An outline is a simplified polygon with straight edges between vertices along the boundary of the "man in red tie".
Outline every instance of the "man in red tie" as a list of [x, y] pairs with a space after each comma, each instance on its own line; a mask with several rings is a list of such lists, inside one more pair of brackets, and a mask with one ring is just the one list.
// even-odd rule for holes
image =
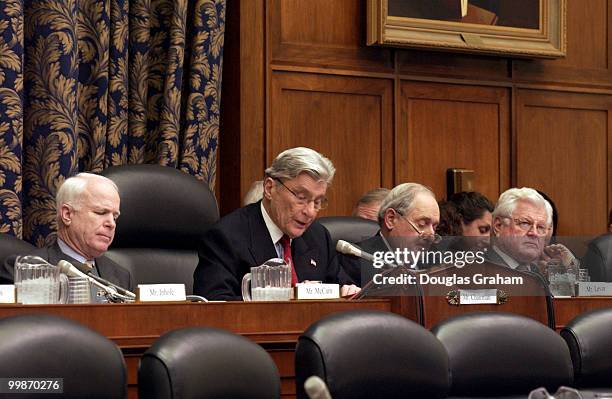
[[[312, 149], [300, 147], [281, 152], [265, 172], [262, 200], [239, 209], [225, 216], [206, 233], [202, 240], [199, 252], [199, 262], [194, 274], [194, 293], [210, 299], [225, 300], [241, 300], [240, 285], [242, 278], [252, 267], [260, 265], [272, 258], [283, 258], [292, 268], [292, 282], [317, 281], [342, 284], [351, 280], [339, 268], [335, 250], [328, 231], [315, 220], [319, 211], [327, 206], [326, 192], [335, 174], [335, 169], [331, 161]], [[349, 295], [358, 291], [358, 287], [347, 285], [342, 287], [342, 294]]]

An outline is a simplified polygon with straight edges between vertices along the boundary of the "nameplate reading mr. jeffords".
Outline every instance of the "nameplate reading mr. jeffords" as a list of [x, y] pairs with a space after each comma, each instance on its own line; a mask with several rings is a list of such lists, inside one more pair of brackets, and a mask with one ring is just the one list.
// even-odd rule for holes
[[478, 289], [476, 290], [459, 290], [460, 294], [460, 305], [473, 304], [497, 304], [497, 289]]
[[139, 301], [144, 302], [171, 301], [186, 301], [185, 284], [148, 284], [146, 285], [138, 285]]
[[317, 283], [315, 284], [307, 283], [296, 284], [297, 299], [300, 300], [306, 299], [310, 300], [329, 299], [337, 299], [340, 297], [339, 286], [338, 284], [325, 284]]

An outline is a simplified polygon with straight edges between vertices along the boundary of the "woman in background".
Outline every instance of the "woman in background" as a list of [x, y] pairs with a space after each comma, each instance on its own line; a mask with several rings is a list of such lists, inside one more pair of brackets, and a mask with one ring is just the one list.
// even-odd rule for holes
[[492, 212], [494, 207], [490, 200], [483, 195], [477, 192], [460, 192], [452, 195], [448, 201], [444, 201], [439, 204], [440, 210], [440, 222], [437, 228], [437, 233], [444, 237], [448, 236], [446, 248], [454, 250], [483, 249], [489, 246], [489, 241], [492, 219]]

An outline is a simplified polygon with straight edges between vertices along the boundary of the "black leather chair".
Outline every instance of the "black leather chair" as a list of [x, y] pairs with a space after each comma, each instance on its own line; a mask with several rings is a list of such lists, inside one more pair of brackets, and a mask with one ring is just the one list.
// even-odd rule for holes
[[581, 262], [583, 267], [588, 269], [591, 281], [603, 281], [608, 282], [612, 281], [612, 232], [598, 237], [591, 241], [588, 246], [587, 251]]
[[442, 398], [446, 396], [449, 386], [448, 359], [443, 347], [427, 329], [407, 319], [392, 313], [362, 310], [337, 313], [322, 319], [312, 325], [300, 336], [296, 349], [296, 386], [298, 399], [307, 398], [304, 389], [304, 382], [312, 375], [319, 376], [328, 386], [331, 395], [334, 399], [387, 398]]
[[582, 314], [573, 319], [561, 332], [561, 336], [565, 339], [570, 350], [574, 368], [575, 386], [590, 390], [602, 390], [612, 392], [612, 341], [609, 336], [612, 329], [612, 309], [607, 308], [590, 311]]
[[[6, 234], [0, 234], [0, 284], [12, 284], [14, 275], [13, 266], [15, 255], [22, 255], [35, 254], [39, 251], [37, 247], [12, 235]], [[7, 264], [4, 264], [10, 256], [11, 258]]]
[[48, 393], [38, 395], [32, 394], [20, 394], [13, 397], [42, 398], [60, 397], [66, 399], [122, 399], [127, 397], [127, 385], [126, 368], [121, 351], [114, 343], [103, 336], [76, 322], [55, 316], [43, 314], [23, 315], [0, 319], [0, 376], [15, 378], [63, 378], [63, 394], [55, 395]]
[[562, 385], [571, 386], [573, 375], [572, 363], [569, 351], [564, 341], [555, 331], [536, 321], [516, 314], [497, 312], [475, 312], [461, 315], [446, 320], [433, 327], [432, 332], [445, 347], [449, 357], [451, 378], [451, 397], [472, 398], [526, 398], [530, 391], [539, 387], [546, 387], [549, 392], [554, 392]]
[[358, 217], [344, 216], [332, 216], [328, 217], [322, 217], [318, 219], [318, 222], [322, 224], [330, 233], [331, 238], [335, 245], [338, 240], [344, 240], [352, 243], [356, 243], [364, 240], [376, 234], [380, 227], [376, 222]]
[[280, 379], [276, 365], [264, 349], [245, 338], [227, 331], [213, 328], [192, 327], [172, 331], [157, 339], [142, 357], [138, 372], [139, 399], [221, 399], [225, 398], [240, 399], [272, 399], [280, 397]]
[[204, 231], [220, 218], [215, 197], [206, 184], [187, 174], [173, 168], [159, 165], [125, 165], [106, 169], [101, 173], [115, 182], [119, 189], [121, 201], [121, 215], [118, 220], [115, 238], [107, 256], [130, 271], [135, 284], [170, 283], [184, 283], [188, 295], [192, 293], [193, 273], [198, 263], [197, 248], [199, 239]]

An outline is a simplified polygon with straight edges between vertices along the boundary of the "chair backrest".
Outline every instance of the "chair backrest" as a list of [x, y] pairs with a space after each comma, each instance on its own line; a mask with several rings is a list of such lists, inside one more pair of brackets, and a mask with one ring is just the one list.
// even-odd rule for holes
[[612, 281], [612, 233], [608, 233], [594, 239], [589, 243], [587, 251], [581, 262], [583, 267], [588, 269], [592, 281], [604, 281], [608, 282]]
[[139, 399], [218, 399], [222, 398], [243, 399], [272, 399], [280, 397], [280, 379], [276, 365], [264, 349], [245, 338], [227, 331], [213, 328], [193, 327], [172, 331], [158, 338], [142, 357], [138, 372]]
[[561, 335], [567, 343], [569, 347], [574, 368], [575, 386], [582, 388], [605, 388], [612, 389], [612, 341], [609, 336], [612, 329], [612, 309], [606, 308], [590, 311], [579, 315], [561, 330]]
[[445, 347], [449, 358], [451, 378], [451, 397], [507, 397], [513, 395], [527, 395], [531, 390], [544, 386], [551, 392], [555, 392], [560, 385], [571, 385], [573, 372], [569, 350], [563, 339], [553, 330], [534, 320], [520, 315], [500, 312], [474, 312], [453, 317], [442, 322], [431, 330]]
[[374, 311], [348, 311], [334, 314], [320, 320], [312, 325], [300, 336], [296, 349], [296, 389], [298, 398], [307, 398], [304, 389], [304, 383], [309, 376], [316, 375], [323, 379], [328, 386], [331, 396], [335, 399], [350, 398], [354, 399], [378, 397], [383, 398], [444, 398], [449, 388], [448, 359], [443, 347], [427, 329], [407, 319], [393, 313]]
[[104, 399], [124, 399], [127, 395], [127, 385], [126, 368], [121, 351], [114, 343], [103, 336], [76, 322], [55, 316], [43, 314], [12, 316], [0, 320], [0, 375], [4, 377], [19, 378], [63, 378], [63, 393], [61, 397], [67, 399], [97, 398]]
[[322, 217], [317, 219], [330, 233], [331, 238], [335, 246], [338, 240], [344, 240], [352, 243], [356, 243], [364, 240], [376, 234], [380, 227], [376, 222], [366, 219], [358, 217], [346, 216], [331, 216], [329, 217]]
[[135, 284], [158, 283], [184, 283], [188, 294], [192, 293], [193, 273], [198, 263], [197, 248], [199, 239], [209, 226], [218, 220], [219, 214], [216, 199], [206, 184], [187, 174], [173, 168], [159, 165], [125, 165], [106, 169], [101, 173], [115, 182], [119, 189], [121, 201], [121, 215], [118, 221], [114, 242], [106, 255], [119, 264], [130, 270]]
[[6, 234], [0, 234], [0, 284], [12, 284], [14, 275], [12, 264], [5, 265], [5, 261], [10, 257], [14, 255], [21, 255], [36, 254], [38, 250], [35, 246], [12, 235]]

